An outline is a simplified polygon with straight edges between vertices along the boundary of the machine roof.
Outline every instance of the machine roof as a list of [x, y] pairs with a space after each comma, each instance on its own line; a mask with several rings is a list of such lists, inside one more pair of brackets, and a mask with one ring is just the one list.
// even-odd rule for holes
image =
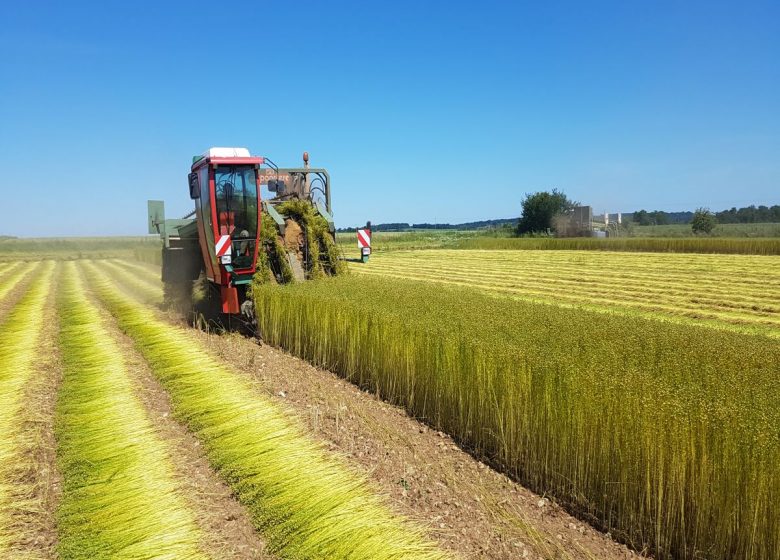
[[249, 164], [262, 165], [265, 160], [261, 157], [253, 157], [247, 148], [237, 147], [211, 147], [201, 155], [193, 157], [192, 170], [206, 163], [223, 164]]

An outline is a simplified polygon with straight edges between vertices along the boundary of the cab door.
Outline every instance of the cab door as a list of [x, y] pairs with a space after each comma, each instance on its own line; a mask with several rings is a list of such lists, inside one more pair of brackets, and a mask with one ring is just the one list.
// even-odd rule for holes
[[216, 261], [214, 249], [214, 219], [213, 215], [214, 203], [214, 186], [213, 171], [210, 165], [203, 164], [193, 172], [197, 177], [199, 185], [199, 196], [195, 197], [196, 215], [200, 249], [206, 275], [208, 279], [216, 283], [220, 283], [220, 271]]

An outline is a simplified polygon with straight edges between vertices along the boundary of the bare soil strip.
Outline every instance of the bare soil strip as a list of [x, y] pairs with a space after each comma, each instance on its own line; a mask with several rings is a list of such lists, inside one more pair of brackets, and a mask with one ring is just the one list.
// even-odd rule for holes
[[230, 489], [211, 468], [197, 439], [182, 425], [173, 418], [170, 397], [154, 377], [146, 362], [135, 349], [132, 341], [119, 329], [113, 316], [108, 313], [102, 303], [90, 293], [90, 300], [99, 308], [103, 323], [106, 327], [106, 336], [111, 337], [121, 349], [127, 370], [137, 387], [137, 393], [157, 431], [170, 451], [176, 474], [203, 533], [201, 547], [208, 556], [215, 559], [270, 559], [275, 558], [265, 550], [265, 544], [254, 529], [249, 513], [233, 496]]
[[514, 558], [637, 558], [637, 554], [568, 514], [549, 500], [531, 492], [468, 455], [443, 433], [433, 431], [398, 408], [383, 402], [329, 372], [320, 370], [301, 360], [238, 335], [198, 334], [205, 345], [239, 371], [258, 379], [269, 394], [291, 406], [309, 425], [314, 436], [341, 453], [375, 482], [401, 512], [428, 525], [432, 536], [442, 547], [469, 558], [509, 559]]

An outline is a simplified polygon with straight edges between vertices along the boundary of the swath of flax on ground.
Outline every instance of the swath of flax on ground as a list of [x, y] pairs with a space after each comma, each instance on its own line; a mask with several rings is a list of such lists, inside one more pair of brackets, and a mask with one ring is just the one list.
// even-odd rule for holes
[[54, 264], [50, 262], [42, 265], [41, 274], [36, 275], [22, 296], [0, 325], [0, 440], [0, 556], [11, 558], [46, 558], [45, 552], [37, 547], [29, 547], [36, 534], [35, 513], [43, 509], [36, 492], [37, 480], [30, 474], [34, 467], [29, 451], [34, 433], [30, 431], [28, 422], [30, 418], [26, 400], [29, 383], [35, 376], [38, 347], [42, 339], [45, 317], [45, 305], [51, 288]]
[[131, 339], [120, 330], [114, 317], [108, 313], [90, 290], [89, 299], [99, 308], [106, 334], [116, 342], [124, 358], [127, 371], [136, 385], [135, 391], [146, 409], [147, 415], [154, 424], [158, 434], [165, 442], [174, 460], [174, 468], [178, 481], [202, 531], [201, 546], [206, 554], [215, 559], [271, 559], [275, 557], [266, 550], [265, 544], [253, 527], [250, 514], [233, 496], [230, 489], [211, 468], [200, 443], [191, 432], [174, 418], [169, 395], [155, 378], [146, 362], [136, 349]]
[[[24, 427], [27, 434], [24, 451], [26, 458], [24, 463], [27, 467], [25, 479], [29, 481], [29, 502], [36, 505], [28, 510], [23, 522], [30, 528], [26, 531], [19, 531], [21, 547], [37, 557], [49, 559], [56, 559], [57, 534], [55, 512], [61, 491], [61, 477], [56, 465], [56, 442], [54, 432], [55, 407], [62, 374], [61, 358], [57, 342], [59, 325], [57, 318], [55, 293], [52, 289], [47, 297], [44, 312], [44, 321], [41, 337], [36, 346], [37, 357], [34, 366], [34, 373], [25, 390]], [[53, 286], [58, 284], [60, 266], [55, 271]]]
[[35, 277], [36, 271], [41, 263], [32, 263], [34, 264], [15, 267], [11, 270], [5, 271], [0, 277], [0, 321], [1, 323], [22, 297], [29, 287], [30, 283]]
[[144, 558], [151, 557], [205, 559], [199, 545], [201, 532], [175, 478], [169, 450], [155, 431], [142, 405], [135, 394], [122, 357], [114, 341], [106, 336], [98, 309], [85, 297], [85, 286], [74, 263], [66, 263], [58, 292], [63, 378], [56, 411], [58, 465], [62, 473], [62, 496], [57, 513], [59, 536], [58, 551], [61, 558], [83, 559], [101, 557]]

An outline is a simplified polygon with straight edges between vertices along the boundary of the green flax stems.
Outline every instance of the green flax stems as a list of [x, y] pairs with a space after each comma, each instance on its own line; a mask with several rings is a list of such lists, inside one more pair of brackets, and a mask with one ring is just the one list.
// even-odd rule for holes
[[86, 284], [80, 279], [74, 263], [66, 263], [59, 292], [60, 340], [64, 368], [62, 385], [57, 406], [56, 428], [58, 463], [63, 479], [62, 499], [57, 514], [60, 556], [64, 559], [130, 558], [203, 559], [199, 549], [200, 531], [175, 479], [172, 458], [138, 398], [118, 345], [107, 333], [98, 311], [85, 295]]
[[[251, 512], [255, 525], [265, 537], [271, 551], [285, 558], [335, 560], [435, 560], [448, 558], [409, 522], [392, 512], [361, 476], [305, 435], [298, 421], [256, 389], [247, 377], [233, 372], [200, 348], [196, 339], [180, 328], [158, 319], [154, 311], [117, 291], [114, 285], [93, 275], [96, 289], [124, 330], [134, 340], [162, 384], [171, 395], [175, 413], [203, 443], [212, 465], [230, 485], [238, 498]], [[97, 270], [88, 264], [86, 270]]]
[[637, 549], [652, 548], [658, 558], [688, 558], [777, 560], [780, 556], [780, 380], [780, 342], [777, 338], [623, 315], [495, 297], [471, 288], [364, 275], [289, 286], [254, 286], [253, 295], [263, 339], [309, 361], [336, 372], [457, 438], [477, 455], [486, 456], [537, 492], [548, 493]]
[[[54, 266], [51, 261], [38, 266], [36, 274], [20, 300], [0, 324], [0, 558], [16, 558], [35, 557], [35, 550], [28, 550], [23, 543], [34, 541], [33, 530], [24, 521], [25, 514], [42, 506], [33, 498], [32, 483], [28, 475], [31, 458], [24, 453], [30, 436], [25, 428], [25, 423], [29, 417], [25, 412], [25, 390], [35, 371], [39, 345], [44, 324], [44, 310], [51, 286]], [[27, 270], [15, 269], [15, 273], [26, 274]]]

